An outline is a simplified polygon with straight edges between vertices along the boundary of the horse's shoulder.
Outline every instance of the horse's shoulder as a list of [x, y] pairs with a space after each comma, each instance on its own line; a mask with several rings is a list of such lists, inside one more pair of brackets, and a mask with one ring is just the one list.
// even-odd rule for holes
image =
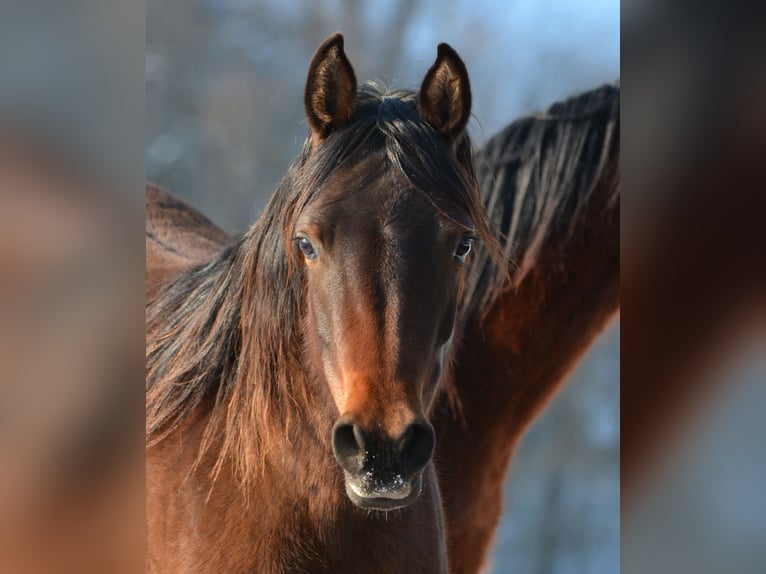
[[188, 268], [209, 259], [234, 239], [196, 209], [175, 195], [149, 182], [146, 186], [146, 289], [149, 294]]

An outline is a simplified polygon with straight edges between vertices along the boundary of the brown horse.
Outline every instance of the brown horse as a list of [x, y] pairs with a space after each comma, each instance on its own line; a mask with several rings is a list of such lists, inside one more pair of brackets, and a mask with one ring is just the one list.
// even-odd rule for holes
[[226, 246], [235, 240], [186, 203], [154, 186], [148, 185], [146, 191], [146, 275], [145, 280], [147, 300], [152, 299], [160, 287], [193, 265], [202, 263], [212, 258]]
[[[440, 494], [431, 459], [436, 437], [428, 418], [442, 385], [448, 384], [459, 298], [474, 238], [482, 239], [489, 251], [497, 248], [481, 204], [465, 129], [470, 113], [470, 90], [464, 64], [450, 47], [443, 44], [418, 93], [383, 93], [372, 86], [357, 87], [354, 73], [344, 53], [342, 36], [334, 35], [319, 48], [309, 68], [305, 105], [311, 132], [301, 154], [250, 231], [210, 259], [204, 261], [226, 237], [192, 212], [187, 213], [210, 233], [187, 252], [175, 248], [185, 240], [154, 217], [148, 256], [164, 253], [160, 262], [148, 262], [150, 298], [147, 309], [147, 463], [148, 569], [157, 572], [445, 572], [447, 568]], [[150, 202], [166, 202], [157, 214], [183, 213], [183, 207], [156, 195]], [[160, 289], [156, 286], [188, 265], [174, 280]]]
[[[476, 154], [483, 199], [495, 224], [507, 234], [503, 243], [508, 259], [518, 263], [510, 285], [480, 251], [469, 280], [469, 295], [464, 310], [467, 334], [457, 352], [455, 380], [463, 417], [455, 415], [453, 394], [440, 397], [435, 422], [439, 437], [436, 454], [448, 528], [450, 566], [453, 572], [477, 572], [484, 561], [501, 510], [503, 477], [519, 436], [617, 308], [619, 213], [617, 166], [619, 147], [619, 86], [606, 86], [553, 106], [547, 114], [527, 117], [507, 127]], [[220, 236], [219, 250], [229, 240], [199, 213], [166, 193], [154, 189], [148, 190], [147, 272], [172, 277], [159, 263], [164, 260], [149, 255], [163, 244], [189, 261], [208, 257], [208, 242], [211, 236]]]
[[467, 279], [462, 343], [456, 358], [454, 386], [462, 408], [456, 419], [450, 397], [442, 397], [434, 423], [438, 432], [436, 459], [445, 507], [451, 572], [463, 574], [478, 573], [484, 561], [500, 514], [504, 478], [513, 450], [523, 432], [619, 307], [619, 87], [608, 85], [552, 106], [546, 113], [518, 120], [490, 140], [475, 156], [483, 200], [494, 225], [503, 233], [503, 249], [514, 269], [510, 281], [485, 253], [479, 253]]

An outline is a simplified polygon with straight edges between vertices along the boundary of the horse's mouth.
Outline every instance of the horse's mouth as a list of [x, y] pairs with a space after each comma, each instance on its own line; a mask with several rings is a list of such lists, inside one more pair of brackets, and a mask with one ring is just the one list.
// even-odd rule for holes
[[408, 506], [418, 498], [422, 489], [422, 479], [420, 473], [406, 481], [398, 475], [384, 482], [380, 481], [371, 481], [366, 476], [356, 477], [345, 472], [346, 492], [351, 501], [359, 507], [370, 510], [392, 510]]

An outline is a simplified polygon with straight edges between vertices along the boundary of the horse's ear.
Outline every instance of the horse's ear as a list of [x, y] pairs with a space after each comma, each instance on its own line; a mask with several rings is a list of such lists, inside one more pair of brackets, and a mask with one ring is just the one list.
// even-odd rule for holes
[[344, 42], [342, 34], [336, 33], [323, 42], [315, 54], [310, 64], [304, 98], [306, 112], [314, 141], [321, 141], [336, 129], [350, 120], [354, 111], [356, 96], [356, 78], [353, 69], [344, 52]]
[[419, 93], [419, 108], [421, 116], [435, 129], [446, 137], [451, 142], [456, 141], [465, 129], [471, 113], [471, 96], [469, 80], [465, 65], [454, 49], [445, 43], [440, 43], [438, 48], [436, 61], [426, 75]]

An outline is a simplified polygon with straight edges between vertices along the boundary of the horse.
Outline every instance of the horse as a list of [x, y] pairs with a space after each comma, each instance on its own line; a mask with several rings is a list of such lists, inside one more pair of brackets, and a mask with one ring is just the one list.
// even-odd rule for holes
[[154, 185], [149, 184], [146, 188], [146, 264], [145, 277], [146, 300], [152, 299], [163, 285], [192, 266], [200, 264], [212, 258], [226, 246], [234, 242], [234, 238], [218, 227], [204, 215], [185, 202]]
[[461, 318], [463, 325], [461, 345], [456, 355], [452, 389], [459, 399], [443, 395], [433, 419], [437, 432], [436, 461], [445, 508], [451, 573], [478, 573], [484, 563], [501, 510], [504, 479], [516, 443], [588, 347], [619, 309], [619, 151], [620, 89], [618, 84], [604, 86], [553, 105], [547, 111], [519, 119], [494, 136], [474, 155], [483, 201], [494, 226], [501, 234], [505, 264], [512, 268], [499, 267], [487, 253], [479, 251], [467, 278]]
[[[340, 33], [322, 43], [309, 65], [304, 101], [310, 132], [301, 153], [250, 230], [208, 259], [227, 238], [213, 229], [187, 253], [174, 247], [185, 240], [157, 216], [146, 256], [172, 253], [158, 262], [148, 261], [147, 344], [147, 568], [153, 572], [447, 572], [441, 495], [432, 458], [436, 436], [429, 418], [441, 390], [449, 385], [453, 356], [460, 334], [457, 312], [474, 245], [482, 242], [490, 257], [500, 251], [480, 199], [466, 126], [472, 103], [466, 65], [451, 47], [443, 43], [418, 92], [385, 92], [373, 83], [358, 87]], [[208, 221], [155, 194], [152, 203], [164, 202], [164, 214], [190, 214], [204, 228]]]
[[[484, 204], [497, 229], [504, 229], [504, 261], [516, 262], [511, 283], [502, 274], [502, 267], [494, 264], [479, 250], [470, 277], [471, 287], [462, 311], [466, 334], [456, 352], [452, 391], [439, 397], [433, 420], [438, 434], [436, 457], [447, 525], [450, 571], [477, 572], [485, 561], [502, 505], [502, 482], [517, 440], [620, 304], [616, 292], [619, 264], [619, 195], [617, 169], [619, 150], [619, 85], [609, 85], [552, 106], [547, 113], [525, 117], [508, 126], [474, 155]], [[215, 235], [219, 236], [218, 249], [233, 241], [189, 205], [160, 190], [151, 187], [147, 192], [147, 216], [153, 215], [147, 234], [147, 254], [156, 249], [158, 239], [188, 260], [200, 257], [193, 246], [204, 245]], [[555, 319], [571, 304], [559, 294], [568, 287], [579, 304], [568, 310], [563, 320]], [[489, 373], [492, 394], [476, 373]], [[531, 352], [526, 362], [519, 355], [520, 349]], [[156, 260], [149, 256], [147, 274]], [[551, 307], [551, 301], [567, 305]], [[471, 434], [486, 429], [486, 434]]]

